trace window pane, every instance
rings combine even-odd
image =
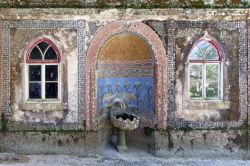
[[[41,65],[30,65],[29,68],[29,80],[32,81],[41,81]]]
[[[207,81],[211,81],[210,80],[214,81],[218,79],[218,71],[219,65],[217,64],[210,64],[208,65],[207,63],[206,68],[206,75]]]
[[[219,97],[218,94],[218,79],[219,65],[217,64],[213,64],[209,65],[206,65],[206,97],[209,98],[215,98]]]
[[[204,58],[203,59],[203,54],[201,49],[199,47],[195,46],[192,50],[190,54],[190,55],[189,59],[192,60],[203,60]]]
[[[58,77],[58,66],[56,65],[46,65],[45,69],[46,77],[46,81],[57,81]]]
[[[45,88],[46,88],[45,95],[46,98],[58,98],[58,83],[46,83]]]
[[[193,98],[201,98],[202,96],[202,65],[190,65],[190,97]]]
[[[42,42],[37,45],[41,50],[43,54],[47,48],[47,47],[50,45],[45,42]]]
[[[45,59],[50,60],[52,60],[57,59],[57,55],[55,51],[51,46],[47,51],[45,55]]]
[[[206,90],[206,94],[207,98],[218,98],[219,97],[218,94],[218,82],[211,82],[207,85]]]
[[[41,83],[29,83],[29,98],[32,99],[40,99],[41,97]]]
[[[214,47],[210,45],[206,50],[205,55],[205,60],[219,60],[219,58],[217,54],[217,52]]]
[[[34,47],[31,52],[30,55],[29,59],[32,60],[40,60],[38,59],[42,60],[42,55],[38,48],[36,47]]]
[[[213,45],[209,42],[205,40],[204,40],[200,42],[196,45],[195,45],[190,54],[189,59],[190,60],[219,60],[219,55],[218,57],[217,51]]]

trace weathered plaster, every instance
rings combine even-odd
[[[246,103],[247,97],[247,74],[246,70],[247,66],[246,56],[247,50],[246,29],[245,22],[192,22],[181,21],[177,22],[169,22],[168,27],[169,25],[168,33],[169,31],[168,40],[169,38],[168,44],[170,52],[169,51],[169,56],[173,56],[173,58],[169,58],[169,63],[174,67],[169,68],[170,75],[168,84],[169,86],[169,91],[173,92],[169,94],[169,110],[170,114],[169,115],[170,121],[173,121],[173,126],[182,127],[188,126],[192,128],[211,128],[221,126],[234,127],[242,125],[246,122],[247,114],[247,107]],[[236,39],[230,39],[237,43],[232,46],[224,46],[225,43],[218,38],[225,50],[225,61],[231,63],[226,63],[226,65],[232,65],[233,67],[229,67],[224,69],[225,75],[230,83],[232,83],[230,87],[226,80],[225,87],[224,91],[229,94],[224,94],[225,98],[231,102],[230,108],[229,111],[231,115],[228,115],[223,112],[219,113],[221,117],[211,112],[211,119],[208,118],[210,117],[204,118],[208,115],[205,113],[200,113],[201,117],[198,116],[192,117],[196,110],[190,112],[189,116],[186,112],[182,113],[180,110],[181,107],[185,107],[185,103],[182,103],[183,99],[183,92],[179,93],[177,92],[186,88],[182,86],[178,87],[182,81],[178,80],[178,76],[183,80],[184,73],[180,74],[179,71],[183,70],[184,64],[180,65],[179,62],[186,63],[185,58],[188,54],[192,44],[188,47],[189,46],[184,47],[183,52],[180,48],[176,48],[176,44],[187,44],[191,37],[189,35],[185,38],[181,37],[178,40],[178,34],[176,38],[176,35],[179,29],[194,28],[202,28],[203,30],[207,28],[208,32],[215,28],[216,29],[231,30],[232,37]],[[239,71],[232,71],[231,69],[236,70],[238,65]],[[233,52],[229,52],[230,48],[233,48]],[[226,103],[220,103],[224,106],[222,108],[226,106]],[[202,36],[202,34],[196,33],[197,36]],[[232,60],[227,59],[226,55],[230,56],[227,58],[232,58]],[[209,106],[206,109],[205,104],[203,108],[206,111]],[[183,60],[177,59],[183,56]],[[185,116],[189,117],[185,121]],[[236,34],[232,33],[234,30]],[[186,41],[187,42],[181,42],[179,41]],[[217,32],[217,35],[221,34]],[[194,106],[198,108],[196,104]],[[230,120],[227,123],[226,120]],[[235,48],[237,46],[238,44],[238,48]],[[233,81],[238,81],[234,83]],[[195,32],[195,29],[192,30]],[[233,43],[231,40],[231,44]],[[198,39],[199,37],[195,38]]]
[[[4,79],[5,82],[9,82],[9,76],[11,79],[11,95],[8,90],[9,88],[8,84],[4,84],[5,94],[4,104],[5,106],[5,114],[8,120],[11,120],[16,123],[9,123],[9,128],[17,130],[22,129],[20,130],[30,129],[26,126],[30,126],[43,129],[47,127],[49,129],[64,127],[78,129],[82,128],[83,119],[82,108],[83,102],[81,102],[83,97],[80,91],[83,89],[82,78],[83,71],[77,67],[72,70],[68,70],[66,66],[75,64],[75,66],[82,65],[83,61],[83,53],[81,50],[84,44],[82,37],[84,33],[82,29],[84,25],[82,21],[56,21],[58,22],[49,21],[45,22],[36,20],[32,20],[28,21],[5,21],[4,26],[4,45],[5,51],[3,52],[5,59],[4,63],[5,67],[4,70],[6,76]],[[33,105],[26,102],[23,90],[20,88],[25,85],[24,68],[25,67],[24,60],[25,48],[27,48],[34,38],[44,36],[50,38],[54,41],[65,58],[60,64],[63,84],[61,96],[61,103],[51,103],[49,104],[37,103]],[[10,110],[15,110],[15,114],[10,114]],[[16,43],[10,42],[10,38],[14,41],[20,41]],[[68,93],[67,89],[70,86],[71,93]],[[68,104],[68,97],[72,102]],[[18,36],[26,36],[26,38],[20,37]],[[66,42],[64,48],[63,42]],[[13,48],[11,50],[7,48]]]
[[[155,9],[151,10],[143,9],[78,9],[62,8],[58,8],[42,9],[36,8],[34,9],[0,9],[0,18],[5,19],[38,19],[47,20],[49,17],[51,21],[52,20],[64,19],[77,20],[81,19],[90,22],[95,22],[101,24],[107,22],[111,22],[115,20],[130,20],[131,22],[135,22],[147,20],[160,20],[158,21],[167,20],[181,20],[198,21],[202,20],[204,21],[208,20],[219,21],[223,20],[226,21],[240,20],[245,21],[247,17],[248,9],[183,9],[179,8],[175,9]]]
[[[4,149],[5,152],[12,152],[30,154],[49,154],[53,155],[58,154],[79,155],[98,154],[100,145],[98,142],[98,138],[96,133],[88,132],[65,131],[57,132],[49,132],[44,131],[45,132],[10,132],[3,134],[6,136],[0,138],[1,143],[0,144],[1,149]]]
[[[192,121],[209,121],[209,116],[211,121],[229,120],[240,118],[236,116],[239,109],[239,91],[238,82],[239,78],[238,73],[239,73],[238,66],[238,52],[239,48],[238,43],[238,32],[236,31],[226,32],[231,34],[230,37],[229,42],[223,41],[225,40],[218,35],[221,34],[220,30],[212,29],[214,30],[207,30],[196,28],[192,28],[192,32],[189,30],[181,29],[177,29],[176,42],[176,57],[175,61],[176,83],[176,113],[178,116],[180,118]],[[211,36],[215,38],[219,43],[223,49],[224,55],[223,62],[223,90],[223,101],[211,102],[212,101],[205,102],[189,101],[188,96],[189,93],[187,83],[188,85],[188,62],[187,60],[192,47],[197,40],[204,35],[205,31]]]
[[[1,86],[0,91],[0,110],[1,118],[0,116],[1,121],[2,121],[3,105],[3,87],[2,89],[3,85],[3,72],[2,74],[3,70],[3,65],[4,64],[0,63],[0,88]],[[0,53],[1,51],[0,56],[0,62],[1,62],[3,61],[2,56],[2,50],[3,52],[2,47],[3,40],[1,39],[3,39],[2,35],[2,31],[0,31]],[[2,20],[0,20],[0,27],[2,27]],[[2,124],[1,122],[1,127],[2,125]]]
[[[249,38],[250,34],[250,25],[249,20],[250,22],[250,17],[248,17],[248,24],[247,22],[248,28],[248,90],[247,88],[248,92],[248,125],[250,125],[250,87],[249,89],[250,81],[250,76],[249,78],[250,72],[250,36]]]
[[[76,31],[72,30],[42,30],[35,30],[13,29],[10,30],[11,35],[10,40],[16,42],[11,42],[10,50],[11,58],[10,56],[11,72],[11,80],[10,84],[11,88],[10,94],[11,93],[10,103],[13,113],[13,120],[16,121],[38,122],[51,123],[57,123],[56,120],[65,120],[65,122],[77,122],[77,113],[73,113],[77,110],[77,93],[77,79],[78,73],[77,69],[73,70],[69,70],[68,64],[77,64],[76,43]],[[27,97],[24,89],[26,89],[27,81],[25,73],[26,68],[25,63],[26,55],[26,51],[32,43],[34,39],[40,37],[44,37],[52,39],[58,48],[62,56],[59,69],[60,73],[61,90],[60,103],[49,103],[51,104],[35,102],[30,103],[26,101]]]
[[[39,33],[52,32],[46,36],[52,35],[61,44],[60,48],[67,53],[67,63],[63,73],[69,81],[63,89],[68,89],[68,94],[63,94],[65,102],[59,109],[67,107],[69,111],[66,116],[59,111],[49,111],[49,107],[54,110],[58,109],[47,104],[39,106],[48,111],[28,111],[26,115],[33,118],[28,123],[22,119],[23,115],[15,114],[15,119],[20,122],[8,123],[8,129],[22,131],[27,130],[31,131],[38,130],[57,130],[58,132],[49,138],[46,136],[50,141],[38,144],[42,136],[35,133],[27,133],[29,139],[19,133],[9,133],[5,136],[6,143],[4,147],[11,151],[24,152],[39,152],[48,150],[53,153],[62,152],[70,146],[62,146],[65,148],[54,148],[72,140],[67,137],[56,135],[62,133],[61,129],[72,130],[83,129],[97,131],[93,133],[88,132],[82,136],[81,143],[76,146],[70,145],[73,152],[75,147],[80,154],[85,148],[77,148],[80,145],[86,147],[86,152],[88,147],[99,146],[98,142],[105,142],[111,125],[99,122],[96,116],[96,69],[98,50],[106,40],[116,32],[130,31],[134,32],[141,31],[145,32],[144,37],[153,48],[153,53],[163,55],[157,60],[158,64],[168,60],[161,68],[155,67],[157,73],[162,73],[162,79],[157,80],[157,97],[161,99],[157,105],[156,127],[164,129],[168,126],[181,129],[177,131],[163,130],[158,135],[154,128],[147,128],[131,132],[129,136],[129,145],[133,145],[132,138],[136,136],[135,143],[140,147],[140,142],[158,152],[163,149],[169,155],[187,156],[193,154],[198,154],[204,147],[218,155],[218,152],[231,155],[241,153],[248,147],[249,133],[242,130],[246,122],[249,105],[249,98],[247,79],[249,85],[249,58],[246,53],[249,46],[246,26],[249,10],[245,9],[157,9],[150,10],[132,9],[65,9],[0,9],[0,17],[4,20],[2,40],[3,52],[1,64],[3,69],[2,84],[2,93],[4,97],[1,101],[4,105],[4,112],[7,117],[11,116],[12,110],[18,110],[16,94],[9,95],[10,90],[15,92],[19,87],[15,78],[19,78],[23,74],[20,70],[22,64],[18,67],[19,57],[23,54],[24,47],[19,46],[19,43],[31,41],[33,33]],[[226,84],[235,83],[229,88],[225,89],[225,103],[216,105],[208,105],[209,109],[200,110],[204,105],[195,110],[189,111],[178,111],[175,106],[175,102],[180,102],[175,94],[183,87],[176,88],[176,84],[181,85],[181,81],[176,78],[183,67],[176,66],[179,57],[188,52],[189,45],[195,41],[205,30],[219,37],[228,50],[228,55],[232,55],[232,59],[226,60],[224,64],[228,66],[228,77],[232,78]],[[143,24],[149,25],[145,28],[154,34],[152,38],[142,29],[134,29],[132,25]],[[10,40],[10,35],[27,30],[24,36]],[[227,111],[210,110],[213,107],[224,109],[231,108],[237,114],[232,114]],[[189,134],[185,131],[197,128],[202,129],[213,128],[214,130],[207,131],[195,130]],[[230,130],[226,133],[223,128],[238,127],[238,130]],[[9,107],[9,96],[11,100],[11,107]],[[63,122],[56,120],[65,118]],[[69,137],[75,136],[72,132]],[[114,27],[113,20],[117,23]],[[170,104],[166,105],[167,103],[167,97]],[[29,142],[34,139],[34,143]],[[5,137],[1,134],[0,138]]]
[[[99,65],[101,61],[106,61],[112,63],[116,62],[116,61],[124,63],[128,62],[132,63],[138,61],[142,61],[151,60],[152,58],[151,52],[150,48],[146,42],[138,36],[133,34],[125,33],[124,34],[120,34],[113,36],[104,44],[99,53],[99,59],[98,57]]]
[[[113,7],[120,8],[126,8],[130,7],[135,8],[145,8],[150,9],[155,7],[160,8],[167,8],[186,7],[184,8],[191,7],[195,8],[228,7],[247,7],[249,4],[247,0],[66,0],[68,1],[60,0],[55,1],[47,0],[42,0],[44,1],[38,0],[22,0],[14,1],[6,0],[2,0],[0,3],[1,8],[2,7],[40,7],[44,8],[51,7],[68,7],[87,8],[91,7],[102,8],[109,8]]]
[[[86,98],[85,117],[91,117],[85,121],[88,127],[93,128],[91,129],[96,130],[96,121],[93,120],[96,119],[97,98],[96,89],[95,90],[96,84],[96,73],[95,73],[98,55],[99,51],[102,46],[110,36],[120,33],[129,32],[134,33],[144,38],[151,47],[153,51],[155,60],[156,68],[155,76],[156,82],[156,94],[155,98],[156,104],[156,125],[160,128],[167,128],[167,92],[166,88],[167,82],[167,59],[165,50],[161,40],[160,40],[155,32],[146,25],[140,22],[136,23],[132,23],[124,21],[114,22],[105,26],[96,34],[91,43],[88,49],[86,70],[87,72],[86,83],[87,87],[85,92]]]
[[[217,158],[218,156],[223,157],[230,157],[230,159],[235,158],[248,158],[248,153],[244,153],[249,150],[248,145],[249,134],[247,130],[236,131],[230,130],[232,131],[214,130],[201,130],[181,131],[175,130],[177,131],[162,132],[164,131],[157,131],[153,134],[156,140],[156,144],[154,146],[155,151],[156,155],[160,156],[183,157],[192,157],[194,156],[204,158],[204,159],[209,158]]]

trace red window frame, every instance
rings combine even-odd
[[[26,52],[26,63],[30,64],[32,63],[36,64],[37,63],[41,64],[48,63],[60,63],[61,59],[61,55],[59,50],[55,43],[49,39],[44,37],[43,38],[39,38],[32,42],[32,43],[28,48]],[[45,42],[51,46],[54,50],[57,56],[57,59],[53,60],[30,60],[29,57],[30,59],[30,54],[34,47],[35,47],[40,43],[42,42]]]
[[[208,37],[202,37],[194,43],[188,55],[188,65],[189,63],[188,72],[189,74],[190,70],[190,65],[195,64],[202,64],[202,67],[207,64],[219,64],[217,65],[221,66],[223,58],[224,58],[224,53],[220,45],[215,39]],[[202,41],[205,41],[212,45],[216,51],[218,59],[219,60],[189,60],[189,56],[190,56],[194,48]],[[205,96],[203,96],[204,94],[204,85],[202,85],[202,97],[197,100],[206,100],[208,99],[205,92]],[[219,82],[218,85],[218,90],[220,90],[222,90],[220,86],[222,80],[221,75],[217,77]],[[221,92],[219,91],[218,94],[218,99],[221,99]],[[190,91],[190,80],[188,84],[188,91]],[[202,71],[202,79],[204,79],[204,74]],[[192,100],[195,100],[195,98],[191,98],[190,96],[188,97]],[[190,79],[190,74],[188,76],[189,78],[187,79]],[[218,72],[221,73],[220,69],[219,70]]]
[[[212,63],[221,62],[224,57],[224,54],[221,47],[217,41],[215,39],[206,37],[205,38],[203,37],[201,38],[194,43],[189,54],[190,56],[190,54],[196,45],[198,45],[200,42],[205,41],[209,42],[215,49],[217,53],[218,57],[219,55],[219,60],[189,60],[189,62],[194,63]]]

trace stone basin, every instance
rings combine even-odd
[[[133,114],[129,114],[125,112],[121,112],[123,113],[111,114],[111,121],[114,126],[120,129],[125,131],[129,131],[133,130],[137,128],[139,124],[139,117],[138,117]]]
[[[113,126],[119,129],[118,141],[116,145],[115,145],[118,151],[121,152],[128,152],[128,149],[126,145],[125,134],[126,131],[130,131],[136,129],[139,125],[139,117],[135,116],[134,114],[130,114],[126,112],[120,108],[113,108],[112,110],[111,108],[110,119]]]

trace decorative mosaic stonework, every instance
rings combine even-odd
[[[250,28],[249,30],[250,27],[248,26],[248,87],[250,84],[250,76],[249,78],[250,73],[249,68],[250,70],[250,36],[249,38],[250,34]],[[248,88],[248,110],[250,110],[250,103],[249,105],[250,101],[250,88]],[[250,125],[250,117],[249,119],[250,116],[248,111],[248,125]]]
[[[124,104],[126,108],[125,111],[134,114],[140,117],[141,121],[142,119],[141,124],[153,127],[155,123],[154,117],[155,115],[155,100],[154,102],[155,97],[154,92],[155,92],[154,79],[153,77],[124,77],[120,78],[98,78],[98,111],[100,115],[105,111],[107,107],[112,106],[113,101],[117,99],[121,99]]]
[[[112,76],[121,77],[152,77],[153,79],[154,75],[154,70],[149,68],[130,68],[132,69],[124,68],[111,68],[105,69],[101,68],[99,69],[98,70],[98,77],[104,77],[102,78],[109,77],[114,77]]]
[[[107,40],[112,36],[117,35],[115,34],[130,33],[134,34],[145,40],[145,41],[151,47],[154,59],[155,69],[154,73],[155,83],[155,125],[160,128],[166,128],[167,124],[167,98],[168,94],[167,89],[167,58],[164,46],[162,42],[156,33],[152,29],[142,22],[132,23],[128,21],[121,21],[117,22],[113,22],[101,28],[101,29],[94,37],[88,49],[86,61],[86,77],[85,102],[86,100],[85,109],[85,124],[87,129],[92,130],[97,130],[96,126],[96,121],[97,117],[96,113],[97,103],[97,95],[95,87],[97,85],[94,71],[96,70],[98,59],[98,55],[100,50]],[[152,69],[147,75],[151,73]]]
[[[247,117],[247,84],[248,80],[247,74],[248,74],[247,70],[248,66],[247,55],[247,31],[245,22],[237,21],[208,22],[206,21],[171,21],[167,23],[168,35],[168,98],[169,112],[168,116],[170,123],[171,127],[178,128],[182,127],[201,128],[205,128],[228,127],[237,127],[243,124]],[[178,119],[175,114],[175,81],[175,43],[176,29],[178,28],[182,29],[189,28],[204,28],[202,29],[214,28],[222,30],[239,30],[239,76],[240,104],[240,117],[238,121],[198,121],[194,122],[182,120]]]
[[[3,74],[4,72],[3,79],[3,91],[4,115],[9,119],[11,114],[10,105],[10,46],[10,28],[23,29],[45,29],[43,30],[50,29],[73,29],[77,30],[77,47],[78,53],[77,51],[78,57],[78,112],[76,112],[78,118],[78,122],[74,123],[63,123],[59,126],[51,124],[26,123],[24,122],[16,122],[13,124],[9,124],[10,129],[21,130],[27,129],[29,130],[36,129],[36,130],[64,128],[65,129],[82,129],[83,125],[84,97],[84,93],[83,93],[85,85],[84,82],[85,72],[84,68],[85,64],[85,59],[84,55],[86,55],[84,50],[85,40],[85,21],[81,20],[76,20],[78,21],[72,20],[23,20],[13,21],[5,20],[3,23]]]

